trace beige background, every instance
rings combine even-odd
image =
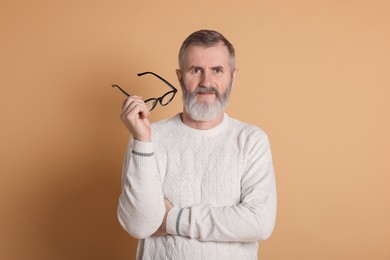
[[[177,1],[74,0],[62,1],[36,0],[0,0],[0,161],[0,260],[85,259],[134,259],[136,242],[121,229],[116,218],[116,209],[120,186],[121,163],[129,135],[118,119],[123,95],[109,86],[118,83],[131,93],[141,93],[145,98],[158,96],[168,90],[160,81],[148,76],[138,78],[135,73],[151,70],[163,76],[176,85],[177,52],[182,41],[190,33],[201,28],[212,28],[220,31],[236,45],[239,73],[228,111],[230,115],[262,127],[270,136],[276,170],[279,199],[277,225],[273,235],[269,240],[260,244],[259,259],[276,260],[346,260],[390,260],[390,168],[389,164],[390,102],[390,4],[389,0],[289,1]],[[181,110],[181,91],[169,107],[153,110],[152,121],[174,115]]]

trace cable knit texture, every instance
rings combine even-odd
[[[152,124],[152,142],[144,143],[131,139],[127,151],[123,167],[122,190],[119,201],[118,212],[119,222],[130,235],[139,239],[137,259],[171,259],[175,260],[220,259],[257,259],[258,240],[267,239],[271,234],[275,225],[276,209],[276,196],[275,179],[270,148],[267,136],[261,129],[234,119],[225,114],[222,123],[213,129],[199,130],[191,128],[182,123],[178,116]],[[165,213],[164,198],[168,199],[174,207],[170,210],[167,220],[167,230],[169,235],[165,237],[152,236],[161,224]]]

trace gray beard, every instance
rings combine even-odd
[[[216,119],[219,115],[223,113],[229,100],[232,84],[231,84],[222,95],[213,87],[209,88],[200,86],[192,92],[190,93],[183,87],[183,101],[185,109],[192,119],[196,121],[212,121]],[[197,93],[207,93],[213,91],[216,96],[216,100],[214,104],[205,103],[196,101],[196,97]]]

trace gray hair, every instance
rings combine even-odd
[[[231,68],[231,71],[234,71],[236,67],[236,63],[235,52],[233,45],[220,33],[216,31],[212,30],[200,30],[193,33],[185,39],[180,49],[178,58],[179,60],[179,67],[182,71],[187,48],[191,45],[195,45],[199,46],[210,47],[214,46],[220,42],[221,42],[227,47],[229,54],[229,64]]]

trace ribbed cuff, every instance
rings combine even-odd
[[[185,208],[183,208],[173,207],[168,213],[167,220],[167,224],[166,229],[168,234],[180,236],[188,236],[188,229],[189,209]]]
[[[152,142],[141,142],[137,140],[133,139],[132,141],[131,152],[133,157],[135,161],[137,161],[142,164],[142,163],[146,163],[152,159],[150,158],[154,158],[154,143]]]

